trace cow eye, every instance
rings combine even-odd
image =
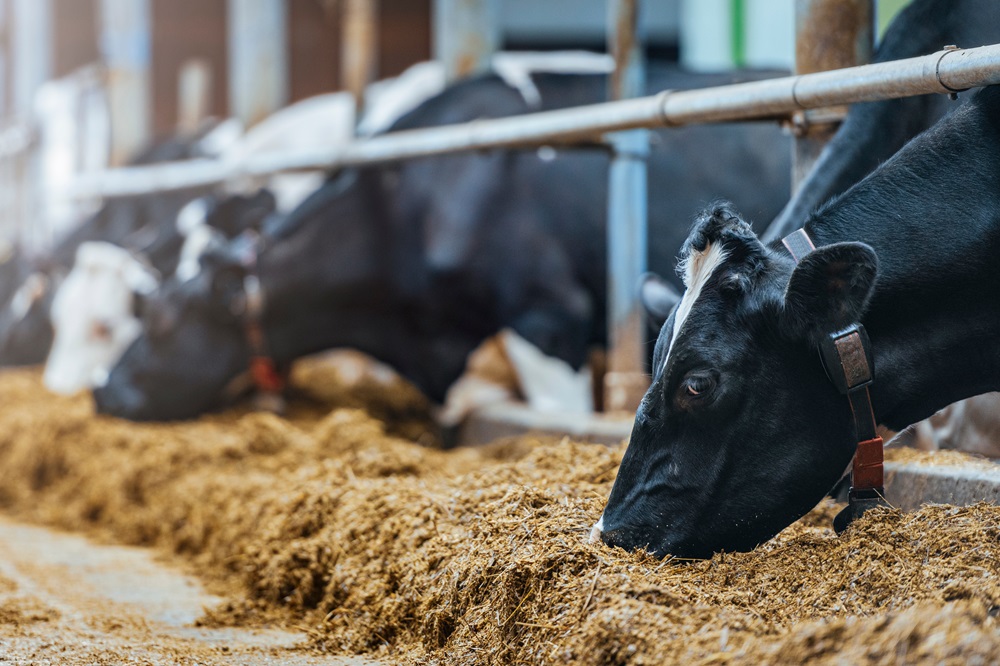
[[[714,389],[716,383],[714,378],[710,375],[691,375],[684,379],[681,387],[684,395],[687,399],[698,399],[703,397],[709,393]]]
[[[106,322],[95,322],[92,326],[92,331],[91,331],[93,338],[103,341],[109,340],[114,336],[110,325]]]

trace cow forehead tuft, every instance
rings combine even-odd
[[[726,261],[729,251],[720,243],[709,243],[702,251],[693,250],[684,259],[681,267],[686,287],[684,294],[674,313],[674,324],[670,341],[663,367],[666,368],[679,335],[695,304],[713,273]]]

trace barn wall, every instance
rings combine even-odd
[[[340,4],[319,0],[288,0],[289,60],[289,87],[291,101],[297,101],[307,97],[337,89],[339,85],[340,56],[339,13],[336,8]]]
[[[431,0],[381,0],[381,14],[378,39],[380,56],[379,61],[378,77],[383,78],[397,75],[410,66],[431,57]]]
[[[288,0],[289,18],[290,89],[293,102],[313,95],[341,89],[341,23],[337,3],[320,0]],[[376,78],[396,76],[412,64],[431,58],[431,0],[381,0],[379,8],[378,47],[379,55]]]
[[[98,36],[98,0],[53,0],[53,67],[52,76],[56,78],[62,77],[85,65],[95,62],[99,59]]]
[[[172,132],[176,126],[178,118],[178,88],[180,71],[186,61],[197,58],[208,62],[212,79],[211,89],[210,114],[219,117],[228,116],[228,108],[226,18],[226,0],[152,0],[152,46],[153,50],[151,78],[153,91],[152,105],[154,135],[159,136]]]

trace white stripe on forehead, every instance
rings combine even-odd
[[[663,367],[665,369],[670,356],[681,329],[703,289],[716,268],[726,260],[728,252],[718,243],[709,245],[703,252],[692,251],[682,263],[683,273],[683,278],[686,288],[675,314],[672,334],[667,356],[664,360]]]

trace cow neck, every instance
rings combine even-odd
[[[871,176],[812,215],[805,228],[817,245],[859,241],[873,247],[880,262],[873,295],[862,321],[871,337],[879,381],[870,389],[878,422],[896,431],[928,417],[955,401],[1000,389],[1000,299],[1000,276],[993,259],[1000,253],[1000,125],[992,110],[1000,106],[1000,90],[986,89],[973,100],[905,147]]]
[[[870,342],[864,327],[859,321],[825,337],[819,344],[820,359],[827,375],[841,394],[846,396],[850,404],[855,436],[857,442],[852,464],[848,506],[835,518],[834,527],[838,534],[870,508],[887,505],[884,499],[883,440],[876,432],[876,419],[869,389],[874,382],[875,372]],[[799,229],[783,239],[782,243],[797,264],[816,248],[806,230]]]
[[[872,298],[862,321],[873,341],[873,349],[879,380],[870,390],[878,423],[896,431],[927,418],[948,405],[966,398],[1000,389],[1000,351],[996,331],[1000,331],[1000,304],[994,296],[1000,288],[1000,276],[990,275],[988,262],[1000,249],[983,243],[981,249],[967,248],[956,250],[942,243],[937,248],[942,256],[937,262],[927,256],[908,260],[903,238],[882,238],[869,233],[860,240],[873,247],[879,259],[879,270]],[[829,229],[814,230],[807,226],[817,245],[858,240],[853,234],[831,233]]]

